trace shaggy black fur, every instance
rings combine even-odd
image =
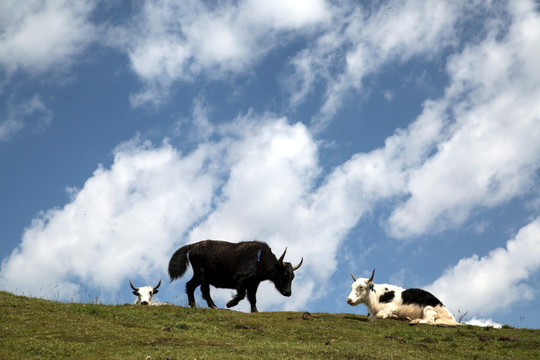
[[[207,240],[182,247],[175,252],[170,260],[168,269],[171,282],[184,274],[187,268],[187,263],[191,263],[194,274],[192,279],[187,282],[186,289],[190,306],[195,307],[194,290],[200,285],[203,298],[211,308],[216,308],[209,291],[209,284],[219,288],[237,289],[237,294],[227,303],[227,307],[235,306],[247,295],[252,312],[257,312],[256,303],[256,291],[261,281],[268,280],[272,281],[279,292],[285,296],[291,296],[291,283],[294,277],[293,266],[289,263],[278,260],[266,243],[257,241],[234,243],[212,240]]]
[[[420,305],[421,307],[443,305],[442,302],[430,293],[424,290],[415,288],[404,290],[401,295],[404,305],[410,305],[408,304],[416,305]]]

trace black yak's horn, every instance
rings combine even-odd
[[[138,288],[134,287],[130,280],[129,281],[129,282],[133,290],[137,291],[140,289]]]
[[[161,284],[161,278],[159,282],[153,289],[155,290],[158,289]]]
[[[283,253],[279,259],[279,261],[282,265],[283,264],[285,263],[283,262],[287,249],[287,247],[286,247]]]
[[[293,271],[295,271],[302,265],[303,261],[303,256],[299,264],[293,267]]]

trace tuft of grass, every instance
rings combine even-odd
[[[540,330],[504,328],[500,329],[486,329],[472,326],[440,327],[426,325],[410,326],[404,322],[389,320],[369,322],[365,316],[342,314],[283,312],[266,312],[249,314],[225,310],[195,309],[173,306],[147,307],[142,306],[62,303],[14,295],[0,291],[0,359],[130,359],[145,360],[149,355],[151,360],[210,359],[357,359],[418,359],[422,358],[445,359],[525,359],[540,358]]]

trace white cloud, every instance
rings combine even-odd
[[[235,241],[258,239],[267,241],[278,256],[288,246],[286,260],[296,264],[303,255],[305,262],[293,287],[297,289],[291,299],[284,298],[268,284],[260,289],[268,295],[260,298],[261,307],[287,303],[290,308],[301,306],[309,300],[316,283],[324,283],[335,269],[335,253],[340,241],[339,233],[345,231],[341,224],[324,216],[336,216],[318,201],[318,206],[326,211],[321,217],[316,209],[311,209],[313,180],[319,175],[316,145],[304,125],[298,124],[289,125],[286,120],[267,115],[259,119],[250,114],[215,129],[220,140],[200,144],[192,153],[182,155],[167,142],[157,147],[135,140],[116,148],[114,162],[109,169],[99,167],[80,190],[67,188],[72,201],[60,209],[52,209],[38,216],[25,231],[20,245],[1,265],[0,288],[34,295],[57,298],[74,298],[81,283],[111,293],[124,285],[126,278],[140,276],[150,282],[164,275],[170,256],[177,246],[193,241],[209,238],[217,238]],[[230,296],[230,291],[222,292],[222,297]],[[181,285],[179,295],[184,295]]]
[[[292,106],[302,102],[306,95],[315,90],[315,86],[323,82],[326,87],[323,104],[318,115],[313,118],[313,129],[318,130],[324,129],[351,94],[363,90],[362,82],[366,76],[377,72],[390,63],[403,63],[415,56],[426,58],[432,57],[448,46],[455,42],[454,24],[459,17],[460,9],[446,1],[432,1],[426,4],[416,1],[406,1],[390,5],[386,4],[369,9],[351,3],[334,10],[333,26],[329,28],[306,49],[300,52],[290,62],[294,69],[294,74],[287,80]]]
[[[254,22],[261,23],[270,28],[277,29],[296,29],[315,24],[328,17],[329,6],[324,0],[301,0],[292,2],[285,0],[278,0],[270,2],[266,2],[262,3],[256,0],[247,0],[242,6],[244,12],[246,17],[252,17]]]
[[[516,302],[532,300],[535,295],[534,285],[527,282],[528,277],[540,269],[540,219],[536,219],[519,230],[515,237],[506,243],[506,247],[493,250],[486,256],[480,257],[476,255],[460,260],[457,265],[450,269],[446,270],[444,274],[432,284],[426,288],[436,294],[454,313],[458,308],[473,315],[481,316],[504,310]]]
[[[371,211],[378,202],[404,195],[407,189],[408,171],[421,165],[426,159],[439,139],[444,128],[444,120],[438,116],[439,111],[437,103],[427,102],[421,115],[407,129],[398,129],[395,134],[385,139],[385,146],[367,153],[359,153],[352,156],[350,160],[338,167],[327,177],[326,182],[318,192],[319,196],[328,196],[327,202],[331,204],[336,203],[336,208],[328,209],[335,213],[336,218],[347,219],[347,229],[353,226],[363,213]]]
[[[444,138],[438,145],[435,154],[419,168],[410,170],[410,180],[407,186],[411,197],[395,210],[389,220],[390,232],[395,237],[406,237],[431,232],[440,232],[460,225],[468,218],[471,211],[479,207],[493,207],[526,193],[535,187],[540,159],[540,106],[537,100],[540,96],[540,76],[531,64],[540,62],[540,52],[528,50],[540,42],[540,31],[530,31],[535,24],[537,29],[540,23],[539,16],[529,9],[525,13],[517,14],[506,36],[498,40],[491,36],[481,43],[467,47],[463,52],[453,57],[448,66],[451,83],[444,98],[438,101],[439,118],[451,117],[454,121],[447,123]]]
[[[68,188],[72,201],[61,209],[51,209],[35,219],[24,233],[21,245],[3,262],[0,277],[0,287],[50,297],[53,289],[68,297],[76,293],[77,284],[85,284],[112,292],[125,282],[126,277],[142,276],[150,282],[163,275],[169,258],[175,247],[190,241],[213,238],[237,241],[256,239],[267,241],[278,256],[288,246],[286,260],[296,264],[304,256],[304,263],[293,286],[296,290],[291,299],[283,298],[269,284],[262,288],[261,306],[276,306],[282,304],[290,309],[302,307],[314,296],[324,295],[325,285],[337,266],[337,252],[346,235],[363,214],[370,211],[378,200],[394,195],[404,184],[399,181],[400,169],[406,162],[398,154],[408,154],[417,160],[422,158],[425,145],[403,151],[401,147],[411,133],[405,130],[387,140],[387,148],[368,154],[359,154],[328,175],[321,186],[314,187],[322,172],[318,163],[318,147],[305,125],[269,115],[258,116],[249,113],[233,122],[212,128],[215,141],[202,143],[191,153],[183,155],[166,142],[158,148],[135,140],[116,148],[114,162],[110,169],[99,167],[79,191]],[[428,134],[437,130],[436,120],[427,116],[412,127],[415,134]],[[204,113],[204,108],[200,103],[196,108],[196,114]],[[387,157],[400,159],[386,163]],[[221,296],[228,297],[231,291],[224,291]],[[33,267],[23,267],[30,262]]]
[[[492,321],[494,320],[488,319],[481,319],[473,318],[470,320],[465,322],[465,324],[470,325],[485,327],[492,327],[498,329],[502,328],[502,324]]]
[[[300,124],[288,125],[284,119],[268,122],[263,126],[251,123],[247,120],[240,120],[241,125],[235,125],[234,129],[226,129],[234,136],[241,135],[243,140],[230,143],[228,147],[228,161],[231,165],[228,182],[224,185],[217,209],[208,219],[208,225],[197,231],[216,235],[224,234],[231,238],[240,238],[244,233],[266,237],[270,234],[276,235],[276,231],[284,231],[280,243],[288,238],[286,229],[290,226],[290,216],[300,204],[298,202],[305,198],[314,178],[318,174],[317,159],[317,149],[305,127]]]
[[[272,49],[282,45],[287,36],[293,32],[308,31],[313,25],[327,21],[329,8],[323,0],[316,1],[281,1],[260,3],[256,1],[224,2],[218,7],[211,9],[201,2],[197,1],[183,2],[181,6],[169,1],[148,1],[144,3],[139,14],[128,28],[118,28],[110,32],[109,42],[119,47],[128,53],[133,71],[140,77],[146,88],[131,97],[133,107],[149,103],[158,105],[167,100],[170,86],[176,81],[191,81],[200,75],[212,79],[221,78],[250,70],[251,65]]]
[[[388,90],[387,90],[383,92],[383,95],[385,99],[389,102],[391,102],[392,101],[394,97],[394,93],[392,91]]]
[[[116,150],[114,163],[110,169],[98,168],[80,191],[68,190],[73,200],[62,208],[48,210],[33,220],[31,225],[24,232],[21,244],[2,264],[0,279],[1,288],[49,297],[60,288],[61,298],[69,298],[75,294],[79,284],[108,290],[117,288],[126,277],[140,275],[154,282],[155,278],[147,278],[150,274],[163,273],[173,245],[192,224],[197,221],[209,211],[213,190],[219,183],[213,174],[202,172],[207,156],[219,158],[219,154],[212,154],[201,149],[183,157],[167,143],[157,148],[136,142],[125,144]]]
[[[70,65],[75,56],[79,55],[95,36],[95,28],[89,21],[89,17],[93,9],[92,3],[88,1],[46,1],[32,0],[23,2],[8,0],[0,2],[0,31],[3,35],[0,39],[0,64],[9,74],[19,69],[32,74],[36,74],[51,70],[62,70],[62,67]]]
[[[41,131],[49,125],[52,119],[52,112],[44,103],[41,97],[36,94],[31,98],[21,102],[17,102],[12,99],[7,104],[7,112],[4,119],[0,119],[0,142],[10,141],[17,133],[21,131],[31,123],[34,131]]]

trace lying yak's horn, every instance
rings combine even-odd
[[[278,261],[282,264],[284,264],[284,262],[283,262],[287,249],[287,247],[286,247],[283,253],[279,259]]]
[[[130,280],[129,281],[129,282],[133,290],[137,291],[140,289],[138,288],[134,287]]]
[[[161,278],[159,282],[153,289],[155,290],[158,289],[161,284]]]
[[[350,272],[351,275],[354,281],[356,281],[357,280],[355,276],[354,276],[352,272]]]
[[[302,265],[303,261],[303,257],[302,256],[300,263],[292,268],[293,270],[294,271],[295,271]]]
[[[375,270],[374,268],[371,276],[368,281],[368,283],[371,283],[374,277]]]

